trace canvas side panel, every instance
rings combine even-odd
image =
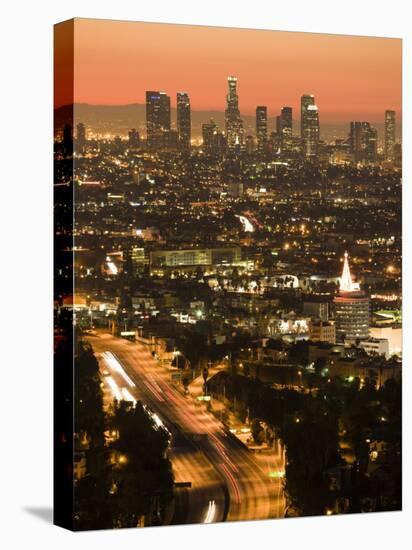
[[[73,326],[74,282],[73,271],[74,266],[73,249],[73,217],[74,211],[73,188],[73,101],[74,21],[70,20],[54,25],[54,523],[59,526],[73,530],[74,500],[74,458],[73,373],[74,341]]]

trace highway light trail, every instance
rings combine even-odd
[[[159,401],[164,402],[164,400],[163,398],[155,387],[151,384],[149,382],[143,381],[146,386],[155,396]]]
[[[119,374],[120,374],[127,384],[131,387],[135,387],[135,384],[131,379],[126,373],[121,365],[115,356],[110,352],[105,352],[102,354],[105,361],[107,362],[111,369],[112,369]]]
[[[127,388],[122,388],[122,390],[123,398],[127,401],[133,402],[134,405],[135,403],[136,405],[137,401],[132,395]]]
[[[214,521],[216,510],[216,505],[215,500],[210,500],[209,503],[207,512],[205,517],[203,523],[211,523]]]
[[[221,481],[228,489],[228,520],[249,518],[269,517],[270,507],[267,501],[268,486],[278,500],[281,495],[281,486],[280,479],[272,478],[248,457],[245,450],[241,449],[223,426],[202,407],[177,390],[169,379],[170,374],[158,368],[154,368],[155,364],[151,356],[139,348],[132,347],[128,342],[115,340],[118,345],[109,352],[104,342],[105,350],[101,354],[101,358],[106,364],[115,383],[111,382],[110,386],[117,399],[121,399],[134,403],[136,399],[148,404],[143,405],[153,424],[153,428],[171,433],[168,428],[169,424],[179,426],[194,444],[189,454],[201,451],[215,471],[215,477],[219,472]],[[221,521],[222,512],[220,508],[221,490],[212,490],[202,478],[203,474],[194,468],[193,479],[202,489],[203,498],[198,498],[195,521],[205,523]],[[215,485],[221,487],[217,476]],[[137,376],[131,380],[133,370]],[[128,385],[134,381],[134,388]],[[277,464],[271,470],[277,470]]]
[[[213,439],[214,445],[216,449],[219,454],[227,463],[232,469],[233,471],[238,472],[238,470],[235,464],[231,461],[226,452],[226,448],[224,446],[219,440],[216,435],[215,435],[210,431],[208,431],[209,436]]]
[[[115,398],[119,401],[123,400],[122,394],[117,384],[111,376],[109,376],[105,378]]]
[[[229,480],[232,486],[233,490],[235,494],[235,501],[238,506],[241,502],[241,498],[239,488],[235,479],[233,475],[229,470],[225,464],[220,464],[220,466],[225,473]]]

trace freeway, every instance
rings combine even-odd
[[[175,523],[209,523],[217,521],[253,520],[284,517],[284,502],[281,479],[270,478],[262,463],[207,410],[204,405],[181,393],[171,381],[168,369],[158,365],[144,345],[117,338],[100,331],[97,336],[88,338],[93,347],[102,368],[108,370],[111,375],[105,377],[113,396],[130,400],[137,399],[146,404],[155,414],[157,421],[164,423],[172,433],[172,444],[170,455],[176,481],[192,481],[192,487],[183,494],[178,494],[175,516]],[[271,465],[272,470],[282,468],[280,461]]]

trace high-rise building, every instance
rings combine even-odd
[[[348,255],[345,251],[344,260],[344,264],[341,278],[340,279],[340,290],[334,301],[336,324],[336,333],[337,339],[341,341],[348,340],[363,340],[369,338],[369,326],[370,320],[369,303],[369,299],[360,289],[359,284],[353,282],[348,260]]]
[[[306,109],[305,113],[304,134],[303,140],[304,148],[304,153],[307,158],[311,158],[316,157],[318,151],[318,147],[320,135],[319,122],[319,118],[318,107],[314,104],[309,104]]]
[[[178,131],[174,129],[170,129],[170,130],[165,132],[163,138],[163,147],[166,149],[172,150],[176,150],[179,148]]]
[[[355,162],[372,163],[376,162],[377,158],[377,130],[371,126],[369,122],[353,121],[350,125],[350,134],[349,138],[352,156]]]
[[[165,92],[159,91],[146,91],[146,117],[147,139],[147,145],[149,149],[159,149],[163,147],[165,134],[170,131],[171,125],[170,97]]]
[[[301,137],[303,141],[305,139],[306,117],[307,109],[309,105],[315,105],[315,102],[314,95],[309,94],[305,94],[301,96],[301,122],[300,120],[301,128]]]
[[[206,151],[211,152],[213,148],[214,142],[214,136],[217,131],[217,126],[215,122],[211,119],[209,123],[202,124],[202,129],[203,149]]]
[[[78,123],[76,127],[77,132],[76,137],[76,153],[79,154],[83,154],[86,144],[86,128],[84,124],[82,123]]]
[[[391,110],[385,110],[385,156],[386,160],[394,161],[395,156],[396,130],[396,115],[395,111]]]
[[[285,106],[281,109],[280,120],[280,128],[281,138],[282,150],[286,151],[290,151],[292,144],[292,107]]]
[[[257,106],[256,111],[256,126],[257,146],[258,152],[263,152],[266,150],[267,142],[267,106]]]
[[[190,150],[191,130],[191,112],[189,95],[185,92],[177,92],[177,122],[178,140],[179,148],[183,150]]]
[[[376,163],[377,159],[377,154],[378,136],[376,128],[370,126],[365,133],[365,161],[368,163]]]
[[[280,132],[275,131],[277,132],[271,132],[269,137],[268,144],[268,150],[278,154],[281,150],[281,136]],[[280,115],[276,118],[280,120]]]
[[[226,97],[227,106],[225,112],[225,121],[227,145],[230,150],[242,149],[244,145],[244,137],[243,122],[240,116],[238,95],[237,92],[237,78],[233,76],[228,76],[228,93]]]
[[[128,132],[128,136],[129,146],[131,148],[139,148],[140,146],[140,136],[138,131],[134,128]]]
[[[251,155],[254,153],[255,149],[255,141],[252,135],[248,135],[246,136],[245,145],[246,154]]]

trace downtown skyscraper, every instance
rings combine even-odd
[[[395,156],[396,130],[396,115],[395,111],[391,110],[386,110],[385,113],[385,159],[390,161],[394,160]]]
[[[305,131],[307,124],[307,109],[309,105],[315,105],[315,102],[314,95],[310,94],[305,94],[301,96],[301,136],[302,140],[304,140],[305,136]]]
[[[225,122],[227,145],[230,150],[233,150],[238,148],[242,149],[244,145],[244,135],[243,122],[240,117],[239,102],[237,91],[237,78],[233,76],[228,76],[228,92],[226,98]]]
[[[170,97],[164,91],[146,91],[146,116],[147,144],[149,149],[159,149],[164,145],[171,127],[171,120]]]
[[[292,107],[285,106],[281,110],[280,121],[281,147],[283,151],[290,151],[292,143]]]
[[[259,152],[264,152],[266,148],[267,144],[267,106],[257,106],[256,111],[256,128],[257,144],[257,148]]]
[[[177,123],[178,141],[178,145],[179,149],[184,150],[190,150],[191,132],[191,111],[189,95],[185,92],[177,92]]]
[[[371,163],[377,162],[377,130],[371,126],[369,122],[353,121],[350,125],[350,134],[349,139],[354,162]]]
[[[320,131],[319,128],[319,117],[318,108],[315,104],[314,96],[310,94],[304,94],[301,98],[301,135],[304,155],[309,158],[316,157],[317,153]]]

